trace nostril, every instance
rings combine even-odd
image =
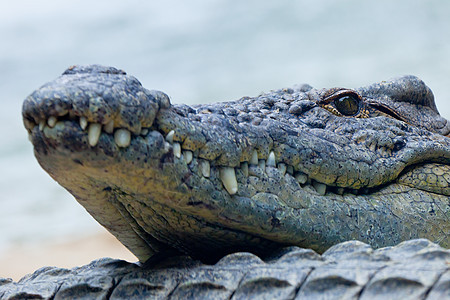
[[[394,139],[394,145],[393,149],[394,151],[398,151],[402,149],[406,146],[406,141],[404,137],[399,137]]]

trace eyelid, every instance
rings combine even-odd
[[[346,96],[352,96],[359,100],[360,101],[362,101],[362,97],[356,92],[352,90],[344,89],[342,90],[336,91],[336,92],[332,94],[325,97],[320,103],[323,104],[327,104],[339,98]]]

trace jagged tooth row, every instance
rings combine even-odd
[[[293,166],[282,163],[277,164],[274,152],[270,151],[267,160],[258,158],[258,154],[256,150],[253,151],[249,162],[242,162],[239,167],[246,178],[249,174],[249,165],[254,165],[265,171],[267,167],[277,168],[282,176],[287,173],[294,177],[298,182],[301,185],[309,184],[314,188],[319,195],[326,195],[327,187],[325,184],[315,181],[310,180],[308,176],[301,172],[294,172]],[[219,171],[219,176],[225,188],[230,195],[237,194],[238,188],[235,167],[221,167]],[[189,165],[193,159],[193,152],[189,150],[183,150],[180,143],[174,141],[175,130],[171,130],[165,137],[166,142],[172,145],[172,150],[175,157],[180,159],[181,158]],[[200,165],[200,171],[204,177],[210,177],[210,162],[206,160],[201,160]],[[343,188],[341,195],[344,190]]]
[[[299,172],[294,172],[293,166],[282,163],[277,164],[274,152],[270,151],[267,159],[259,159],[257,150],[253,150],[250,161],[241,163],[240,168],[245,177],[249,175],[249,165],[255,165],[265,171],[267,167],[277,168],[282,175],[289,174],[295,178],[300,185],[310,184],[316,191],[320,195],[325,195],[328,187],[324,184],[316,181],[311,181],[306,174]],[[91,147],[97,146],[102,130],[109,134],[114,134],[114,140],[117,146],[125,148],[131,144],[131,132],[123,128],[115,128],[113,119],[104,125],[97,123],[89,123],[85,117],[80,117],[79,122],[81,130],[88,130],[88,142]],[[190,164],[194,157],[193,152],[189,150],[183,150],[180,143],[174,141],[175,130],[171,130],[165,137],[166,143],[164,149],[166,153],[172,148],[173,153],[176,158],[183,158],[186,164]],[[236,194],[238,190],[235,168],[231,167],[221,167],[219,174],[221,180],[225,188],[230,195]],[[45,121],[40,121],[38,125],[41,132],[47,124],[52,129],[58,121],[57,117],[51,116]],[[202,160],[200,167],[203,177],[210,177],[210,162],[206,160]],[[149,130],[145,128],[140,131],[141,136],[148,134]],[[344,192],[344,188],[337,188],[336,192],[342,195]]]
[[[114,139],[117,146],[122,147],[126,147],[130,145],[131,141],[131,133],[129,130],[122,128],[114,128],[114,121],[112,120],[107,123],[103,125],[99,123],[89,123],[85,117],[80,117],[79,120],[80,129],[88,131],[88,141],[89,145],[93,147],[96,146],[99,140],[102,130],[109,134],[114,134]],[[41,120],[38,125],[40,131],[43,131],[45,126],[52,128],[57,124],[58,118],[54,116],[50,116],[47,121]],[[143,129],[140,134],[145,135],[149,133],[148,129]]]

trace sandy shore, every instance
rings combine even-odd
[[[17,281],[26,274],[31,273],[37,269],[44,266],[55,266],[69,268],[86,264],[97,258],[105,257],[109,257],[121,259],[131,262],[136,262],[137,258],[133,255],[109,233],[107,231],[64,243],[55,243],[44,245],[28,247],[16,247],[0,255],[0,277],[11,278]]]

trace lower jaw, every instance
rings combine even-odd
[[[281,244],[294,244],[313,248],[320,252],[336,242],[357,237],[350,234],[330,238],[319,245],[320,236],[306,241],[308,232],[294,236],[295,224],[277,228],[277,224],[270,221],[271,214],[281,207],[286,207],[292,211],[300,211],[307,208],[312,203],[324,202],[315,208],[316,213],[321,211],[320,206],[331,207],[340,203],[358,208],[366,202],[376,206],[391,205],[390,201],[397,201],[394,196],[401,195],[413,198],[419,193],[425,196],[425,192],[400,184],[393,184],[369,195],[355,195],[348,193],[337,195],[329,192],[324,196],[320,195],[310,186],[299,186],[304,196],[291,202],[281,201],[271,208],[269,203],[258,203],[256,198],[252,198],[249,187],[244,187],[250,177],[261,182],[268,182],[269,174],[279,174],[277,168],[268,167],[264,172],[260,166],[249,166],[249,176],[245,175],[240,169],[236,171],[238,182],[241,187],[234,199],[225,191],[220,180],[220,167],[211,166],[209,177],[204,177],[197,157],[187,164],[182,154],[178,159],[172,152],[157,152],[158,147],[145,147],[156,151],[146,153],[147,163],[142,158],[137,162],[133,153],[145,146],[144,136],[132,141],[130,146],[117,152],[112,151],[109,155],[105,151],[114,147],[113,140],[109,135],[101,136],[98,145],[94,148],[88,145],[82,132],[69,130],[55,134],[66,138],[63,143],[38,131],[33,136],[38,158],[45,169],[59,182],[71,192],[72,185],[83,186],[87,190],[97,189],[99,193],[113,191],[121,204],[127,208],[143,229],[160,241],[197,256],[214,260],[211,251],[219,256],[226,253],[229,249],[238,250],[252,249],[257,252]],[[251,212],[253,205],[267,206],[267,212]],[[247,200],[247,210],[239,212],[240,207],[237,201]],[[150,141],[155,144],[164,145],[164,138],[160,136]],[[85,178],[83,184],[67,177],[75,175]],[[294,177],[284,173],[291,181],[295,181]],[[214,200],[208,189],[217,196]],[[246,223],[245,216],[253,220]],[[281,191],[283,185],[275,184]],[[71,175],[71,167],[75,171]],[[258,233],[260,226],[264,228]],[[386,245],[383,241],[378,245]],[[449,198],[441,195],[440,198]]]
[[[262,255],[275,248],[280,247],[280,243],[268,240],[257,235],[237,229],[206,221],[199,216],[195,216],[190,213],[186,213],[167,206],[146,196],[141,198],[135,195],[128,195],[118,190],[110,190],[114,195],[116,205],[130,214],[139,226],[140,230],[144,231],[160,242],[188,254],[205,262],[213,262],[217,259],[227,254],[238,251],[250,251]]]

